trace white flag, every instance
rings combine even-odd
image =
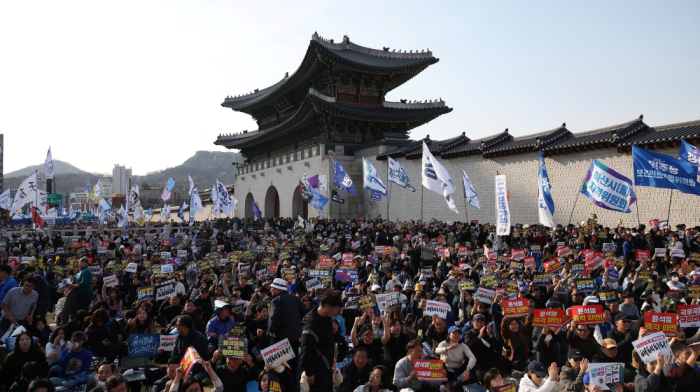
[[[11,188],[9,187],[1,194],[0,195],[0,208],[8,210],[10,210],[11,206],[12,206],[11,195]]]
[[[191,176],[188,175],[189,180],[189,184],[190,188],[188,192],[189,195],[192,195],[192,192],[195,187],[195,185],[191,177]]]
[[[46,179],[53,179],[54,177],[54,169],[52,159],[51,148],[49,148],[45,162],[45,167]]]
[[[118,227],[123,227],[128,221],[128,210],[124,208],[123,204],[120,209],[117,212],[118,223]]]
[[[511,219],[508,202],[508,196],[506,184],[506,175],[500,174],[495,177],[495,186],[497,221],[497,235],[501,236],[510,234],[511,224]]]
[[[30,202],[34,202],[38,199],[37,178],[37,172],[35,171],[27,177],[19,187],[15,195],[10,212],[10,215],[13,215],[26,204]]]
[[[422,171],[422,183],[426,188],[444,196],[449,208],[456,213],[458,213],[453,197],[450,195],[456,191],[456,189],[447,171],[435,158],[430,152],[424,141],[423,144]]]
[[[217,178],[216,183],[217,199],[220,210],[227,216],[230,216],[234,209],[233,201],[229,195],[224,184],[220,183]]]
[[[203,207],[201,199],[196,186],[192,189],[191,199],[191,203],[190,210],[195,209],[193,210],[197,213],[203,213]]]
[[[551,195],[551,188],[544,158],[540,151],[540,161],[538,187],[539,195],[538,201],[539,223],[554,229],[553,215],[555,208],[553,199]]]
[[[480,203],[477,195],[470,180],[463,169],[462,169],[464,198],[468,199],[468,204],[480,211]]]
[[[170,206],[168,205],[164,205],[161,216],[166,220],[164,221],[170,220]]]
[[[371,163],[367,159],[363,157],[363,188],[370,190],[383,196],[387,196],[387,188],[382,182],[378,172]]]
[[[415,189],[411,186],[407,173],[399,161],[395,160],[388,156],[388,174],[387,181],[395,183],[403,188],[409,187],[414,193]]]
[[[94,196],[94,200],[99,200],[102,196],[102,189],[101,180],[98,179],[93,192]]]

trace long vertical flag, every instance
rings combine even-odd
[[[549,179],[545,159],[540,151],[539,177],[538,182],[538,188],[539,194],[538,201],[539,223],[554,229],[553,216],[555,209],[553,199],[551,195],[551,185]]]
[[[195,187],[195,185],[191,177],[191,176],[188,175],[189,181],[189,189],[188,194],[191,195],[193,190]]]
[[[680,149],[679,154],[680,159],[688,162],[692,165],[697,169],[697,177],[696,181],[700,183],[700,149],[685,141],[686,140],[681,140],[681,145]]]
[[[26,178],[18,188],[15,195],[10,212],[10,216],[14,215],[14,214],[26,204],[31,202],[35,202],[38,198],[37,179],[37,172],[35,171]]]
[[[256,218],[261,218],[262,216],[261,210],[260,210],[257,202],[255,201],[253,201],[252,210]]]
[[[422,185],[428,189],[444,196],[449,208],[456,213],[458,213],[453,197],[450,195],[456,191],[456,189],[448,172],[435,158],[430,152],[425,142],[423,142],[422,173]]]
[[[86,180],[86,193],[90,193],[92,188],[91,183],[89,177]]]
[[[102,196],[102,187],[101,180],[98,179],[97,184],[96,182],[95,187],[93,190],[93,200],[94,198],[98,203]]]
[[[170,205],[165,204],[162,209],[161,212],[161,218],[165,218],[163,219],[167,222],[169,219],[170,221]]]
[[[118,227],[122,227],[128,224],[128,206],[126,210],[123,204],[117,212],[118,223]]]
[[[468,200],[469,205],[470,205],[480,211],[480,202],[472,184],[470,180],[464,170],[462,168],[463,190],[464,198]]]
[[[632,147],[635,185],[659,188],[676,189],[683,193],[698,195],[700,196],[700,184],[697,180],[697,169],[690,162],[672,157],[635,146]]]
[[[180,204],[177,215],[181,220],[182,221],[184,221],[184,210],[187,206],[185,202],[184,201]]]
[[[634,191],[631,179],[628,178],[603,164],[596,159],[594,159],[590,167],[580,192],[591,200],[595,205],[605,209],[626,213],[631,213],[630,207],[636,200],[636,195]]]
[[[388,171],[387,178],[388,182],[392,182],[404,188],[409,187],[414,193],[415,190],[410,183],[407,173],[404,168],[399,161],[395,160],[388,156]]]
[[[506,175],[499,174],[495,178],[496,211],[497,215],[497,235],[501,236],[510,234],[511,224],[511,218],[509,209],[506,179]]]
[[[340,189],[349,192],[354,196],[358,196],[357,195],[353,182],[342,166],[333,158],[331,158],[332,160],[334,171],[334,176],[333,180],[336,187]]]
[[[51,148],[49,146],[49,148],[45,162],[45,167],[46,179],[53,179],[54,177],[54,168],[52,160]]]

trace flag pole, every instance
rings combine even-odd
[[[389,187],[389,191],[387,199],[387,220],[390,220],[389,215],[390,196],[391,192],[391,182],[389,182],[390,186]]]
[[[465,223],[469,224],[468,217],[467,204],[466,197],[464,198],[465,212]]]
[[[636,206],[638,221],[638,226],[642,226],[641,225],[639,214],[639,198],[637,198],[636,201]]]
[[[671,189],[670,192],[669,202],[667,218],[667,224],[669,228],[670,226],[670,217],[671,203],[672,199],[673,189]]]
[[[423,192],[424,186],[421,186],[421,222],[423,222]]]
[[[572,217],[575,210],[575,207],[577,203],[577,201],[581,193],[581,190],[585,181],[586,177],[584,177],[584,178],[578,192],[577,191],[577,196],[576,196],[574,205],[573,205],[568,224],[572,223],[571,222]]]

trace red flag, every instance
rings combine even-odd
[[[32,207],[31,211],[32,215],[32,221],[37,224],[38,227],[43,227],[44,222],[40,215],[38,211],[39,211],[36,207]]]

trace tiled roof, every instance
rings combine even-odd
[[[392,158],[405,156],[409,153],[418,149],[422,147],[422,143],[424,140],[427,144],[432,141],[427,136],[426,138],[414,141],[412,141],[407,145],[378,155],[376,159],[381,160],[386,159],[387,156],[391,156]]]
[[[488,149],[512,139],[512,137],[508,132],[508,128],[504,132],[494,135],[488,136],[484,138],[475,140],[471,140],[467,143],[463,144],[442,152],[441,155],[444,158],[448,158],[464,154],[469,155],[477,153],[482,153]]]
[[[448,139],[441,141],[425,141],[432,155],[439,155],[447,149],[452,148],[467,143],[470,139],[463,134],[453,138]],[[422,144],[419,144],[421,148],[414,149],[414,150],[406,154],[406,159],[415,159],[422,158],[422,148]]]
[[[571,134],[567,137],[552,144],[541,150],[551,152],[557,150],[575,147],[582,147],[597,144],[604,144],[608,143],[614,145],[620,143],[633,136],[643,133],[647,126],[642,120],[642,115],[641,117],[625,123],[580,133]]]
[[[369,119],[381,122],[395,122],[411,120],[415,127],[440,115],[451,112],[452,108],[447,107],[443,101],[413,104],[405,103],[391,103],[390,107],[364,106],[355,106],[336,103],[334,98],[323,95],[311,88],[300,108],[296,113],[280,124],[247,138],[218,137],[214,144],[226,146],[228,148],[251,146],[278,136],[301,125],[314,121],[319,109],[340,117],[360,119]]]
[[[517,137],[513,138],[485,151],[485,157],[505,153],[523,150],[534,150],[539,149],[556,142],[566,137],[572,133],[567,130],[565,124],[563,125],[554,129],[536,134]]]
[[[319,61],[319,56],[323,54],[329,56],[329,59],[346,65],[351,68],[358,68],[371,72],[386,73],[406,70],[413,72],[417,68],[424,68],[439,61],[429,50],[421,52],[400,52],[367,48],[353,43],[346,36],[341,43],[335,43],[331,40],[327,40],[314,33],[304,58],[296,71],[291,75],[286,75],[283,79],[269,87],[243,95],[231,97],[227,97],[221,105],[236,110],[247,111],[262,104],[269,104],[275,100],[283,97],[298,87],[309,83],[328,66]],[[393,84],[392,89],[399,86]],[[407,78],[413,77],[412,73]]]
[[[687,139],[700,138],[700,120],[668,125],[657,127],[649,127],[646,132],[632,137],[620,144],[620,146],[645,145],[645,144],[660,143],[678,141],[682,139]]]

